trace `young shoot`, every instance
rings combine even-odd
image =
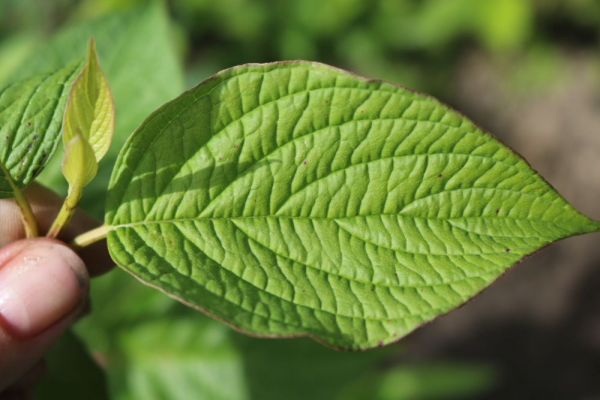
[[[108,150],[114,132],[114,105],[111,93],[105,77],[100,67],[96,52],[94,39],[90,37],[86,62],[72,86],[68,97],[63,120],[63,143],[65,148],[62,169],[64,175],[69,184],[68,194],[60,211],[47,234],[48,237],[56,238],[69,221],[75,211],[82,194],[83,189],[96,175],[99,162]]]

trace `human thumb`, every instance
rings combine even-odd
[[[0,391],[9,386],[34,366],[52,344],[76,317],[87,298],[89,276],[81,259],[70,249],[60,242],[46,238],[18,241],[0,249]]]

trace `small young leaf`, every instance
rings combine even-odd
[[[309,335],[337,348],[364,349],[396,341],[424,323],[459,306],[489,285],[511,266],[555,240],[600,229],[600,225],[576,211],[518,155],[465,118],[434,99],[388,83],[368,80],[325,65],[305,62],[242,66],[221,72],[157,110],[138,129],[123,148],[112,176],[107,203],[108,247],[115,262],[147,284],[251,334],[269,336]]]
[[[114,129],[114,104],[107,81],[99,65],[95,49],[95,43],[93,37],[89,41],[86,64],[72,86],[67,103],[63,123],[63,139],[65,147],[79,134],[88,142],[93,151],[96,161],[100,161],[109,148]]]
[[[11,187],[11,181],[16,187],[23,188],[29,184],[42,170],[55,150],[60,139],[61,122],[68,91],[71,83],[75,77],[80,63],[78,62],[56,72],[49,74],[39,75],[14,83],[0,91],[0,162],[4,167],[0,176],[0,198],[13,197],[13,191]]]
[[[90,38],[88,46],[88,50],[86,63],[74,82],[69,93],[63,123],[63,138],[65,149],[62,171],[69,184],[68,193],[58,214],[47,233],[47,237],[56,238],[72,217],[83,193],[82,189],[96,176],[98,168],[98,163],[106,153],[112,138],[114,127],[114,105],[107,82],[99,66],[96,54],[94,38]]]
[[[77,188],[83,188],[94,178],[97,172],[98,166],[93,149],[84,137],[80,134],[75,134],[68,144],[65,149],[64,159],[62,169],[64,175],[70,187]]]
[[[68,25],[43,42],[18,69],[18,74],[10,79],[46,72],[80,57],[86,50],[86,43],[81,39],[94,36],[101,59],[102,65],[115,101],[115,112],[118,117],[115,121],[115,131],[110,148],[100,164],[98,174],[86,189],[79,204],[88,211],[99,217],[104,216],[104,200],[111,173],[119,151],[129,136],[151,112],[183,91],[184,81],[181,63],[170,34],[173,28],[170,24],[168,11],[164,1],[149,1],[130,7],[124,6],[99,18]],[[61,172],[62,154],[56,154],[39,178],[40,182],[60,193],[66,194],[67,186]]]

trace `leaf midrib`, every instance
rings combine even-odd
[[[532,196],[538,198],[535,194],[522,192],[508,189],[492,188],[459,188],[451,190],[447,190],[432,194],[416,199],[405,205],[399,212],[394,213],[360,214],[354,216],[336,217],[289,216],[273,214],[248,216],[214,217],[202,216],[179,218],[174,218],[162,220],[145,220],[122,224],[108,225],[115,228],[120,227],[132,226],[151,223],[172,223],[180,221],[226,220],[258,219],[267,218],[297,219],[320,220],[344,220],[365,217],[373,217],[389,215],[394,216],[402,216],[406,217],[448,221],[468,218],[477,219],[499,219],[516,220],[546,223],[551,224],[557,227],[561,227],[557,223],[541,219],[521,218],[510,218],[497,216],[463,217],[450,217],[446,218],[418,216],[403,212],[406,208],[418,201],[434,196],[457,191],[474,190],[480,190],[501,191],[515,193],[524,196]],[[201,211],[203,212],[209,207],[207,206]]]
[[[409,217],[413,219],[439,220],[444,221],[451,221],[468,219],[479,220],[495,219],[502,220],[525,221],[549,224],[559,228],[562,227],[556,223],[550,221],[533,219],[512,218],[504,217],[458,217],[442,218],[415,216],[398,213],[383,213],[379,214],[371,214],[342,217],[317,217],[295,216],[268,215],[250,216],[220,217],[201,217],[175,218],[160,220],[146,220],[128,223],[124,223],[111,225],[107,225],[108,230],[115,230],[121,228],[128,228],[152,224],[174,224],[180,222],[224,221],[230,221],[250,219],[265,219],[269,218],[280,219],[303,220],[326,220],[330,221],[354,219],[360,218],[386,216],[392,216]],[[600,222],[598,228],[600,231]]]

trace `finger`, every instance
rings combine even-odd
[[[36,364],[51,345],[76,318],[87,297],[89,286],[89,277],[83,261],[68,247],[55,240],[41,238],[19,241],[0,249],[0,391],[12,385]]]
[[[25,194],[33,210],[41,234],[47,232],[62,205],[62,199],[52,191],[40,185],[34,183],[25,190]],[[0,226],[0,247],[25,237],[25,233],[20,217],[20,212],[13,200],[0,200],[0,214],[2,222]],[[114,265],[108,253],[105,239],[83,249],[79,253],[86,264],[91,276],[97,276],[107,271]],[[74,216],[59,238],[67,243],[76,236],[100,225],[98,221],[81,210],[77,210]]]

